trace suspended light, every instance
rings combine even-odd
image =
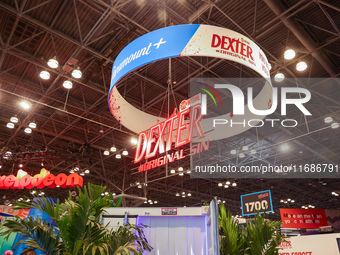
[[[272,68],[272,66],[269,62],[268,65],[269,70],[273,69]]]
[[[178,170],[179,171],[183,171],[183,167],[179,167]]]
[[[122,153],[122,155],[127,156],[128,155],[128,151],[126,150],[125,149]]]
[[[33,129],[35,129],[37,126],[35,122],[30,122],[28,126]]]
[[[71,81],[67,80],[66,79],[63,83],[63,87],[67,89],[72,89],[73,85],[73,83]]]
[[[41,166],[44,166],[44,162],[41,162]]]
[[[191,196],[191,193],[188,193],[187,196]]]
[[[28,134],[31,134],[32,133],[32,129],[30,128],[25,128],[24,132]]]
[[[138,142],[139,141],[135,138],[131,138],[131,140],[130,140],[132,144],[136,145]]]
[[[289,198],[286,200],[289,202],[292,200]]]
[[[171,174],[175,174],[176,171],[173,169],[171,169],[170,172]]]
[[[6,127],[12,129],[16,126],[12,123],[10,122],[9,123],[8,122],[6,126],[8,126]]]
[[[183,176],[184,174],[185,173],[181,172],[180,171],[179,176]]]
[[[285,201],[281,199],[280,202],[283,203]]]
[[[283,81],[285,77],[283,73],[277,73],[274,77],[275,82],[279,82]]]
[[[53,68],[55,68],[53,69],[58,68],[59,64],[57,60],[56,61],[56,57],[49,59],[47,63],[49,67]]]
[[[247,151],[248,150],[248,146],[243,146],[242,149],[243,151]]]
[[[159,201],[154,201],[154,204],[157,204],[158,202]]]
[[[218,182],[218,186],[221,187],[224,185],[220,182],[219,184]]]
[[[148,201],[144,201],[145,205],[147,202]]]
[[[307,66],[306,62],[302,61],[298,63],[297,62],[296,69],[298,71],[302,71],[306,70]]]
[[[295,51],[293,49],[289,49],[285,51],[284,54],[284,58],[288,60],[293,59],[296,55]]]
[[[230,154],[234,155],[238,152],[236,150],[232,150],[231,149]]]
[[[18,123],[18,118],[15,116],[14,116],[10,118],[10,122],[14,123]]]
[[[107,195],[110,193],[106,192],[103,194]]]
[[[185,198],[187,196],[183,195],[182,194],[182,198]]]
[[[50,73],[49,72],[44,70],[45,71],[41,71],[39,75],[42,79],[47,80],[50,78]]]
[[[79,167],[75,167],[74,169],[75,171],[79,171]]]
[[[252,149],[251,152],[251,154],[256,154],[256,150],[254,149]]]
[[[224,185],[224,188],[229,188],[229,185]]]
[[[111,153],[107,150],[107,149],[102,153],[107,156]]]
[[[70,171],[71,174],[75,172],[74,171],[73,169],[71,170]]]
[[[236,187],[237,185],[236,181],[235,183],[234,181],[232,184],[233,187]]]
[[[294,203],[295,201],[296,200],[291,200],[291,203]]]
[[[190,174],[191,172],[191,170],[187,170],[187,174]]]
[[[331,126],[333,129],[339,128],[339,123],[332,123]]]
[[[280,148],[282,152],[283,151],[288,151],[289,150],[289,146],[286,142],[285,144],[282,144]]]
[[[227,181],[226,184],[229,185],[232,183],[229,181]]]
[[[239,156],[240,158],[244,158],[245,156],[245,154],[244,153],[240,153]]]
[[[104,196],[106,194],[102,193],[101,192],[101,196]]]
[[[78,66],[77,68],[72,71],[72,76],[77,79],[81,78],[82,77],[82,73],[79,68]]]
[[[19,168],[22,168],[23,166],[23,164],[19,164]]]
[[[80,173],[81,176],[85,176],[85,173]]]
[[[120,154],[116,154],[115,158],[120,159],[121,159],[121,155]]]
[[[116,152],[117,150],[115,146],[112,146],[110,149],[111,152]]]
[[[178,193],[176,193],[176,196],[180,196],[180,194]]]
[[[88,169],[83,172],[86,174],[90,173],[90,172]]]
[[[326,117],[324,120],[325,123],[331,123],[333,120],[333,118],[331,117]],[[12,120],[12,122],[13,122],[13,121]]]
[[[116,193],[111,194],[114,196],[116,196]]]
[[[139,185],[136,187],[141,188],[142,188],[142,185]]]
[[[30,104],[25,101],[21,101],[20,103],[21,107],[25,109],[29,109],[30,108]]]

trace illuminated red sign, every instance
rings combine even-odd
[[[83,184],[83,179],[79,174],[74,173],[68,176],[62,172],[56,176],[52,174],[44,168],[42,168],[40,173],[33,176],[31,176],[23,170],[19,170],[16,176],[12,175],[6,176],[0,176],[0,189],[22,189],[24,188],[31,189],[34,187],[41,189],[45,187],[54,188],[59,185],[62,188],[73,188],[77,186],[82,188]]]
[[[281,219],[283,223],[283,228],[291,228],[312,229],[316,229],[322,226],[328,226],[325,210],[321,209],[280,209]]]
[[[196,96],[181,103],[179,113],[176,108],[170,117],[163,122],[158,123],[150,128],[149,131],[143,131],[139,134],[136,152],[134,160],[134,163],[138,163],[143,159],[149,160],[149,161],[143,164],[139,168],[140,172],[164,165],[175,160],[179,160],[189,156],[193,155],[209,148],[209,140],[205,143],[192,146],[188,155],[184,155],[184,150],[182,149],[165,155],[153,160],[148,159],[154,158],[159,155],[181,147],[191,142],[195,133],[198,139],[201,139],[205,137],[204,132],[200,123],[203,117],[201,110],[200,98],[200,94],[196,95]]]

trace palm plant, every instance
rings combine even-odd
[[[220,247],[222,255],[277,255],[279,250],[277,247],[280,243],[285,241],[285,236],[280,234],[279,230],[281,223],[280,221],[265,220],[265,215],[257,214],[254,221],[248,221],[246,227],[239,227],[237,222],[232,216],[230,212],[227,213],[224,204],[221,204],[220,208],[219,223],[221,238]]]
[[[29,247],[25,250],[37,249],[43,252],[47,255],[78,255],[82,254],[103,255],[111,254],[128,255],[130,251],[134,254],[142,254],[143,249],[151,249],[143,234],[143,226],[130,225],[126,227],[123,226],[118,232],[110,230],[107,227],[100,224],[100,216],[104,212],[104,208],[113,203],[109,196],[101,197],[101,194],[105,191],[106,187],[89,184],[84,187],[84,192],[78,187],[79,196],[76,202],[73,199],[71,193],[64,203],[60,203],[59,200],[55,203],[50,199],[44,197],[28,202],[27,201],[19,202],[15,205],[15,209],[38,209],[48,214],[58,227],[54,228],[38,217],[35,218],[31,216],[25,219],[17,218],[13,220],[4,221],[3,225],[6,229],[0,234],[7,237],[13,232],[23,235],[29,239],[20,240],[15,246],[23,243]],[[123,231],[132,231],[133,230],[139,232],[139,236],[131,232],[129,232],[129,238],[125,238],[127,233]],[[119,238],[121,234],[125,239],[117,244],[114,240]]]

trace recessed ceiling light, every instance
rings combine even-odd
[[[73,85],[73,83],[71,81],[67,80],[66,79],[63,83],[63,87],[67,89],[72,89]]]
[[[275,82],[279,82],[283,81],[285,77],[283,73],[277,73],[274,77]]]
[[[285,51],[284,54],[284,58],[288,60],[293,59],[296,55],[295,51],[293,49],[289,49]]]
[[[42,79],[47,80],[50,78],[50,73],[49,72],[44,70],[45,71],[41,71],[39,75]]]
[[[298,63],[297,62],[296,69],[298,71],[302,71],[306,70],[307,66],[307,63],[303,61],[302,61]]]

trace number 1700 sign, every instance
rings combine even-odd
[[[244,195],[241,195],[241,199],[242,215],[244,216],[253,215],[259,212],[260,213],[269,213],[273,211],[273,209],[270,190],[265,190],[267,191],[263,191]]]

